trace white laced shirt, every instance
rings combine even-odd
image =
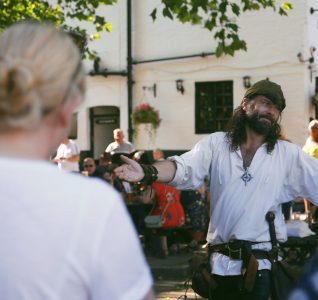
[[[211,205],[210,222],[207,237],[208,243],[212,245],[226,243],[231,239],[237,239],[255,242],[262,242],[252,246],[253,249],[269,250],[271,248],[269,230],[265,216],[268,211],[273,211],[275,215],[275,223],[277,239],[282,242],[287,240],[286,228],[281,210],[281,204],[299,197],[307,198],[316,205],[318,204],[318,160],[304,153],[301,148],[296,145],[286,141],[278,140],[272,153],[267,153],[267,144],[263,144],[256,152],[247,172],[251,177],[243,180],[244,170],[241,150],[231,151],[224,132],[218,132],[210,135],[198,142],[192,150],[180,156],[173,156],[168,159],[176,162],[177,170],[174,179],[170,184],[176,186],[180,189],[194,189],[200,187],[207,175],[210,179]],[[215,252],[211,257],[212,273],[223,275],[237,275],[241,273],[242,261],[231,260],[226,256]],[[264,259],[259,261],[259,269],[270,269],[270,262]]]

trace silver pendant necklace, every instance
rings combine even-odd
[[[253,178],[250,172],[249,171],[249,167],[252,161],[254,155],[249,155],[251,156],[246,155],[246,153],[243,154],[243,151],[240,152],[242,153],[243,167],[244,171],[242,176],[241,177],[241,178],[245,184],[245,187],[249,181]]]
[[[244,167],[243,165],[244,171],[244,172],[242,176],[241,177],[241,178],[245,184],[245,187],[249,181],[253,178],[251,174],[249,172],[248,167]]]

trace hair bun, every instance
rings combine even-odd
[[[80,61],[80,53],[68,35],[63,30],[57,30],[53,24],[48,24],[44,22],[22,21],[11,26],[0,35],[0,131],[15,128],[31,130],[36,128],[47,115],[60,105],[63,101],[74,100],[78,95],[83,96],[85,89],[85,74]]]
[[[15,60],[11,58],[7,58],[5,59],[0,59],[0,116],[8,119],[20,116],[26,116],[32,112],[40,115],[41,111],[40,103],[36,94],[35,85],[36,81],[32,66],[27,60]]]

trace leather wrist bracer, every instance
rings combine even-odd
[[[140,182],[143,183],[147,184],[145,185],[150,185],[158,179],[158,170],[152,165],[147,165],[141,164],[141,166],[145,175],[144,176]]]

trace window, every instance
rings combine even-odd
[[[233,113],[233,81],[220,81],[218,82],[199,82],[195,83],[195,134],[201,134],[212,133],[218,131],[224,131],[226,127],[227,122],[231,117]]]

